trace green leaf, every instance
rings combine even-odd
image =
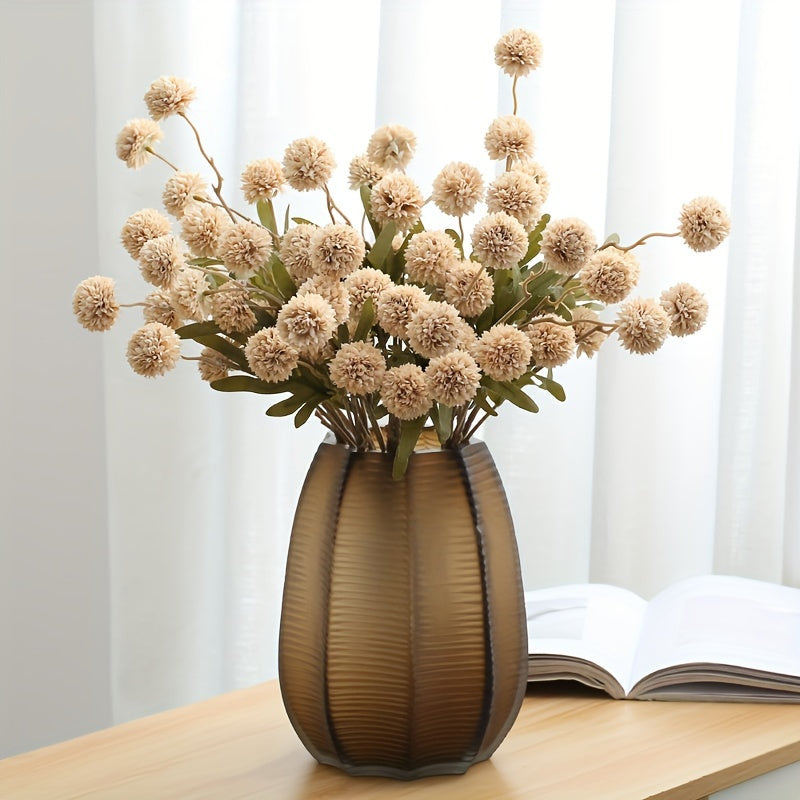
[[[494,313],[494,306],[490,304],[482,313],[475,322],[476,333],[480,334],[492,327],[495,316]]]
[[[440,444],[444,446],[452,434],[453,420],[453,411],[452,407],[441,404],[435,404],[432,410],[431,414]]]
[[[301,363],[296,369],[298,374],[296,381],[293,377],[290,381],[304,385],[323,395],[330,396],[335,393],[334,386],[327,377],[327,373],[321,373],[316,371],[316,369],[309,365],[305,365]]]
[[[525,410],[536,413],[539,409],[536,403],[522,389],[510,382],[499,382],[485,376],[481,379],[481,384],[486,387],[489,391]]]
[[[227,392],[248,392],[262,394],[278,394],[293,391],[293,387],[304,387],[304,385],[291,380],[276,383],[268,382],[249,376],[230,376],[211,382],[211,387],[218,391]]]
[[[409,459],[414,450],[420,434],[422,432],[427,416],[423,415],[415,419],[401,422],[401,430],[393,463],[393,469],[392,473],[394,480],[399,480],[403,478],[406,472]]]
[[[289,228],[290,216],[290,207],[287,203],[284,219],[284,225],[283,229],[285,235]]]
[[[539,254],[542,235],[551,218],[549,214],[544,214],[535,228],[528,235],[529,246],[528,250],[519,265],[525,265]]]
[[[247,372],[251,372],[250,368],[245,355],[241,349],[226,339],[219,335],[192,336],[195,341],[204,346],[215,350],[225,356],[240,368]]]
[[[368,185],[362,184],[359,188],[360,199],[364,208],[365,214],[376,239],[379,237],[381,231],[380,227],[372,215],[371,204],[371,189]]]
[[[219,288],[230,280],[229,275],[225,272],[210,272],[205,274],[206,280],[211,282],[213,288]]]
[[[222,265],[224,263],[220,260],[214,258],[198,257],[186,261],[187,264],[193,266],[207,267],[210,266]]]
[[[615,245],[619,244],[620,238],[617,233],[611,233],[605,240],[599,249],[601,249],[606,246]]]
[[[316,224],[309,220],[301,217],[292,217],[292,221],[299,225],[302,224],[307,224],[312,225],[317,228]]]
[[[539,386],[550,393],[553,397],[562,402],[566,401],[566,394],[564,389],[561,384],[549,378],[537,374],[534,379],[539,382]]]
[[[293,395],[274,404],[267,409],[266,414],[273,417],[288,416],[296,412],[307,403],[309,399],[307,396]]]
[[[285,301],[296,295],[297,287],[288,272],[285,266],[275,254],[270,261],[272,278],[276,288]]]
[[[367,298],[363,305],[355,332],[352,338],[353,341],[360,341],[365,340],[375,321],[375,313],[373,303],[371,298]]]
[[[451,237],[454,241],[461,255],[462,260],[464,257],[464,253],[463,242],[458,232],[453,229],[447,228],[449,229],[445,229],[445,233]]]
[[[532,297],[539,299],[544,296],[550,295],[553,285],[557,283],[562,278],[554,270],[545,270],[542,274],[534,278],[528,283],[526,288]]]
[[[181,339],[193,339],[197,336],[220,333],[220,330],[216,322],[211,320],[202,322],[188,324],[179,328],[175,331]]]
[[[368,252],[366,257],[369,264],[375,268],[388,273],[390,271],[384,268],[388,256],[392,253],[392,242],[394,237],[397,232],[397,227],[395,223],[390,220],[383,228],[377,236],[375,242]]]
[[[278,234],[278,229],[273,206],[271,200],[264,200],[262,199],[257,201],[257,211],[260,222],[266,228],[276,234]]]
[[[507,270],[495,270],[493,278],[494,282],[494,294],[493,298],[494,316],[495,320],[499,319],[506,314],[517,301],[520,287],[519,286],[519,270],[515,268]]]
[[[295,416],[294,421],[295,428],[298,428],[307,422],[317,407],[325,398],[319,395],[317,395],[305,403],[299,410]]]
[[[485,412],[494,417],[498,416],[498,413],[495,408],[490,405],[484,391],[479,391],[474,401],[475,405]],[[498,401],[498,406],[504,401],[501,397]]]

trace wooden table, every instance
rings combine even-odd
[[[0,797],[16,800],[179,800],[238,800],[242,798],[272,800],[419,798],[473,800],[532,798],[539,800],[635,800],[662,798],[694,800],[800,759],[800,706],[786,705],[618,701],[566,684],[530,688],[515,727],[490,761],[472,767],[465,775],[430,778],[408,783],[374,778],[351,778],[334,769],[317,765],[300,745],[283,712],[277,685],[274,681],[0,761]]]

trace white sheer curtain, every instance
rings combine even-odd
[[[591,580],[619,583],[648,594],[685,575],[716,570],[800,585],[800,436],[798,364],[798,164],[800,156],[800,8],[791,0],[561,0],[228,0],[94,0],[95,120],[96,157],[99,263],[70,263],[71,285],[93,273],[113,275],[124,300],[139,300],[146,288],[117,240],[124,218],[141,207],[158,207],[167,168],[156,161],[132,173],[113,157],[113,140],[125,120],[145,114],[141,96],[154,77],[181,74],[199,87],[192,115],[226,179],[227,195],[239,206],[238,170],[255,157],[278,157],[295,136],[316,135],[331,144],[340,166],[332,190],[339,203],[357,215],[357,204],[345,184],[346,166],[378,124],[401,122],[416,131],[420,147],[409,171],[425,187],[446,160],[469,160],[491,175],[481,141],[490,119],[511,109],[510,83],[493,64],[492,47],[501,32],[516,25],[535,29],[545,42],[544,66],[519,84],[520,111],[531,123],[553,187],[547,209],[553,216],[582,216],[601,237],[615,230],[627,242],[648,231],[673,229],[681,203],[696,195],[713,194],[732,209],[733,231],[728,243],[710,255],[696,255],[677,240],[655,240],[641,249],[641,292],[652,296],[681,279],[706,291],[712,308],[707,328],[691,339],[670,341],[657,355],[635,358],[611,344],[594,360],[571,363],[558,374],[569,396],[565,405],[541,396],[539,416],[510,409],[485,429],[512,505],[528,586]],[[140,319],[133,308],[105,338],[97,377],[105,392],[111,653],[109,671],[115,723],[274,676],[283,564],[294,504],[322,430],[314,421],[296,431],[288,421],[265,418],[263,398],[216,394],[200,385],[191,363],[155,383],[134,376],[124,360],[125,344]],[[203,169],[186,126],[169,119],[162,151],[183,169]],[[322,218],[325,206],[320,197],[292,194],[292,215]]]
[[[445,160],[464,159],[492,174],[481,140],[488,121],[511,108],[509,85],[492,63],[492,46],[500,32],[516,25],[537,29],[546,44],[544,66],[520,85],[520,107],[537,132],[538,154],[553,182],[549,213],[584,217],[601,235],[615,230],[627,242],[652,229],[673,229],[680,203],[699,194],[714,194],[731,208],[735,223],[729,244],[710,255],[697,256],[677,241],[656,240],[642,249],[642,293],[651,295],[679,280],[691,280],[708,294],[713,312],[706,330],[692,340],[672,340],[658,355],[634,358],[613,345],[594,362],[580,361],[561,371],[568,403],[543,402],[539,417],[510,409],[485,431],[509,492],[528,585],[590,580],[616,582],[647,594],[684,575],[715,570],[798,584],[798,532],[791,504],[797,477],[786,471],[798,439],[789,437],[799,117],[800,60],[791,43],[800,30],[793,3],[730,3],[725,0],[564,2],[275,2],[96,3],[97,139],[110,142],[123,120],[143,113],[139,98],[151,79],[164,72],[189,76],[200,90],[192,112],[236,199],[238,169],[253,157],[279,157],[288,140],[313,133],[330,142],[342,166],[363,148],[374,126],[398,120],[417,132],[420,147],[410,172],[427,186]],[[264,419],[262,399],[205,393],[189,367],[152,386],[131,374],[121,355],[129,331],[120,325],[106,348],[114,709],[122,719],[273,675],[282,568],[294,501],[322,430],[313,423],[297,432],[283,420]],[[165,171],[158,163],[132,175],[99,150],[102,256],[124,288],[136,292],[139,278],[115,240],[121,220],[139,206],[156,204]],[[182,166],[201,168],[188,131],[170,120],[163,150]],[[320,196],[292,196],[292,214],[316,218],[324,211]],[[358,212],[340,169],[332,190],[345,208]]]

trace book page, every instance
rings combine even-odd
[[[536,656],[566,656],[593,662],[614,677],[627,693],[634,655],[643,619],[647,606],[646,602],[628,590],[601,584],[563,586],[526,592],[525,597],[528,632],[529,653],[534,665]]]
[[[790,675],[800,675],[800,589],[731,576],[703,576],[684,580],[658,594],[649,604],[644,620],[640,642],[631,677],[631,684],[657,670],[680,664],[722,664]]]

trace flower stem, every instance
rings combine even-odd
[[[336,434],[340,441],[344,442],[357,449],[357,443],[352,433],[348,428],[348,424],[341,411],[333,406],[328,401],[318,406],[316,410],[316,414],[324,424]]]
[[[198,130],[185,113],[186,112],[177,112],[187,123],[193,132],[199,149],[203,157],[212,169],[216,177],[217,183],[213,187],[214,192],[218,199],[221,205],[229,215],[232,221],[236,222],[234,214],[225,201],[221,193],[223,178],[212,157],[208,155],[203,146]]]
[[[372,425],[375,437],[382,452],[386,452],[386,445],[379,422],[377,419],[372,402],[365,398],[364,398],[363,402],[368,416]]]
[[[513,305],[495,324],[500,324],[505,322],[509,319],[527,303],[531,296],[527,288],[528,284],[542,273],[535,271],[531,271],[520,284],[523,294],[522,298]],[[538,304],[532,313],[534,313],[539,309]],[[565,293],[559,300],[560,303]]]
[[[327,208],[333,223],[336,224],[336,220],[332,211],[336,211],[342,218],[344,222],[352,227],[352,224],[348,218],[334,202],[327,184],[324,184],[323,187],[326,197]]]
[[[258,224],[251,218],[232,208],[230,208],[220,203],[215,202],[206,197],[203,197],[199,195],[193,195],[192,199],[197,202],[205,203],[214,207],[221,208],[245,221],[249,222],[253,224]],[[269,231],[274,236],[274,232]]]
[[[475,423],[473,421],[477,415],[479,408],[476,406],[472,413],[468,424],[472,426],[468,428],[465,438],[465,442],[473,437],[476,432],[486,421],[489,417],[494,415],[490,411],[486,411]],[[496,409],[499,403],[492,406],[492,412]]]
[[[513,109],[512,114],[515,115],[517,114],[518,106],[518,101],[516,91],[518,76],[514,75],[512,83],[512,87]]]
[[[679,231],[671,233],[657,232],[650,233],[643,236],[631,245],[625,246],[609,242],[601,246],[598,250],[602,250],[611,247],[623,252],[627,252],[638,246],[645,244],[647,240],[653,237],[658,237],[673,238],[681,235]]]
[[[146,146],[145,150],[155,157],[160,160],[175,171],[178,171],[178,167],[173,164],[169,161],[163,156],[151,148],[152,147]]]

